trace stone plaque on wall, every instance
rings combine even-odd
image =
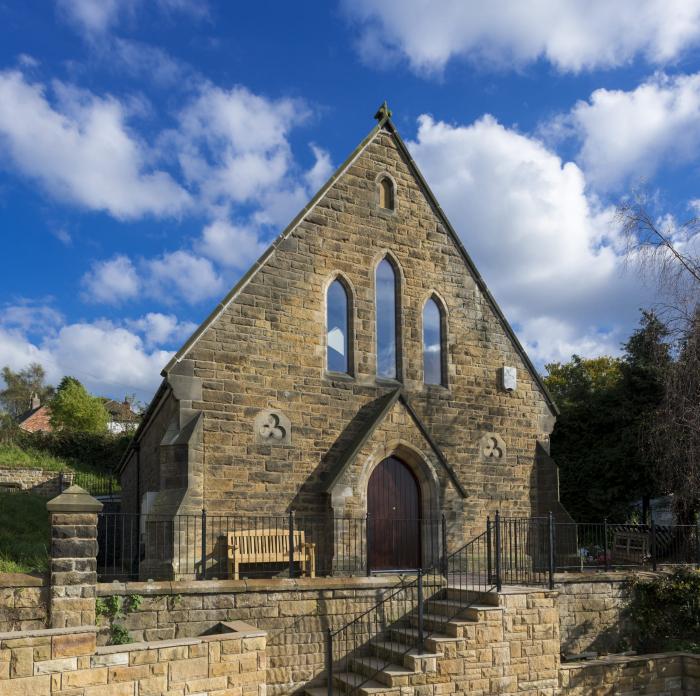
[[[481,439],[479,445],[479,453],[481,458],[485,461],[495,463],[505,461],[506,455],[506,448],[505,443],[501,437],[495,433],[486,433]]]
[[[291,444],[291,423],[288,417],[278,410],[270,409],[266,409],[259,412],[256,417],[254,423],[254,429],[255,441],[258,444],[271,445],[286,445]]]

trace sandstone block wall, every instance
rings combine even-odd
[[[96,628],[55,629],[17,634],[0,634],[0,696],[156,696],[166,693],[171,696],[199,693],[212,695],[265,696],[266,641],[264,632],[251,630],[235,631],[227,628],[225,633],[181,641],[162,641],[98,648],[94,645]]]
[[[48,620],[48,604],[49,592],[47,578],[20,574],[0,574],[0,632],[35,630],[46,628]]]
[[[624,635],[625,628],[623,612],[627,602],[624,590],[624,584],[629,575],[625,573],[608,573],[585,576],[556,576],[556,588],[559,593],[557,604],[559,615],[562,654],[577,654],[588,651],[593,651],[603,654],[625,650]]]
[[[128,613],[121,623],[128,629],[133,640],[175,639],[200,635],[221,621],[242,620],[267,632],[268,669],[267,674],[268,690],[271,695],[292,693],[322,674],[325,667],[324,648],[326,628],[339,628],[360,613],[371,608],[400,581],[396,576],[379,578],[331,579],[316,582],[302,579],[266,581],[262,580],[141,583],[106,583],[97,585],[97,595],[101,597],[140,594],[143,599],[137,611]],[[106,642],[108,638],[106,622],[103,618],[99,642]]]
[[[59,472],[25,468],[0,468],[0,490],[16,490],[27,491],[47,497],[55,497],[61,493],[61,476]],[[69,487],[73,480],[73,472],[65,472],[63,476],[63,488]]]
[[[648,696],[696,696],[700,691],[700,656],[681,653],[664,653],[666,654],[606,658],[583,663],[563,664],[560,671],[561,696],[617,696],[629,694],[644,694]]]

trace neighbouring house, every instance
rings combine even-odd
[[[131,403],[126,399],[119,401],[109,399],[104,401],[104,405],[109,417],[107,428],[110,433],[117,434],[135,431],[140,421],[140,416],[132,410]]]
[[[156,514],[161,521],[185,515],[282,516],[294,511],[297,516],[371,520],[362,533],[372,537],[356,549],[367,571],[413,568],[430,563],[423,523],[444,518],[448,537],[457,543],[484,529],[486,515],[534,516],[550,511],[563,520],[570,519],[558,500],[558,470],[547,452],[557,409],[536,370],[465,249],[479,229],[462,230],[461,242],[414,162],[384,104],[372,130],[163,368],[163,379],[120,464],[124,512]],[[345,526],[329,524],[334,541],[322,553],[337,554]],[[159,544],[178,545],[178,525],[171,525]]]
[[[33,393],[30,407],[26,412],[20,415],[17,419],[18,428],[28,432],[51,432],[53,429],[50,421],[51,417],[51,410],[49,405],[42,405],[38,396]]]

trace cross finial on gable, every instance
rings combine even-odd
[[[386,99],[378,110],[374,116],[375,119],[379,121],[383,120],[386,117],[390,118],[392,116],[392,112],[389,108]]]

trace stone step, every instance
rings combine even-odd
[[[425,637],[425,648],[431,652],[442,654],[441,647],[448,643],[454,643],[458,638],[443,633],[435,632]],[[418,629],[407,626],[391,628],[390,633],[391,637],[394,641],[404,643],[409,645],[414,643],[418,637]]]
[[[387,639],[375,639],[370,644],[370,648],[376,656],[390,660],[398,664],[402,663],[408,668],[418,672],[424,673],[436,671],[437,665],[437,660],[441,654],[436,652],[422,651],[415,648],[411,648],[405,643],[400,642]]]
[[[306,688],[305,691],[306,696],[329,696],[327,686],[322,686],[320,687]],[[344,696],[344,692],[334,687],[331,691],[331,696]]]
[[[439,633],[454,637],[464,637],[466,627],[474,627],[475,623],[473,620],[456,618],[447,620],[445,616],[434,614],[425,613],[423,617],[425,634],[435,631]],[[409,620],[412,626],[417,627],[419,620],[418,613],[409,615]]]
[[[447,598],[461,600],[459,601],[474,602],[486,605],[499,606],[499,597],[498,593],[494,591],[488,592],[465,588],[453,587],[447,587]]]
[[[411,677],[420,673],[401,665],[392,663],[376,656],[365,656],[352,659],[352,671],[362,674],[387,686],[392,687],[409,686]]]
[[[351,689],[363,696],[370,696],[399,695],[401,691],[401,687],[391,687],[372,679],[368,680],[365,675],[352,672],[343,672],[345,673],[334,674],[334,683],[340,687],[341,693],[344,688],[346,692]]]
[[[486,618],[485,614],[492,612],[499,612],[504,611],[502,607],[486,604],[482,604],[474,603],[468,606],[460,606],[461,602],[454,600],[443,600],[430,600],[425,603],[426,612],[431,614],[475,621],[482,620]]]

